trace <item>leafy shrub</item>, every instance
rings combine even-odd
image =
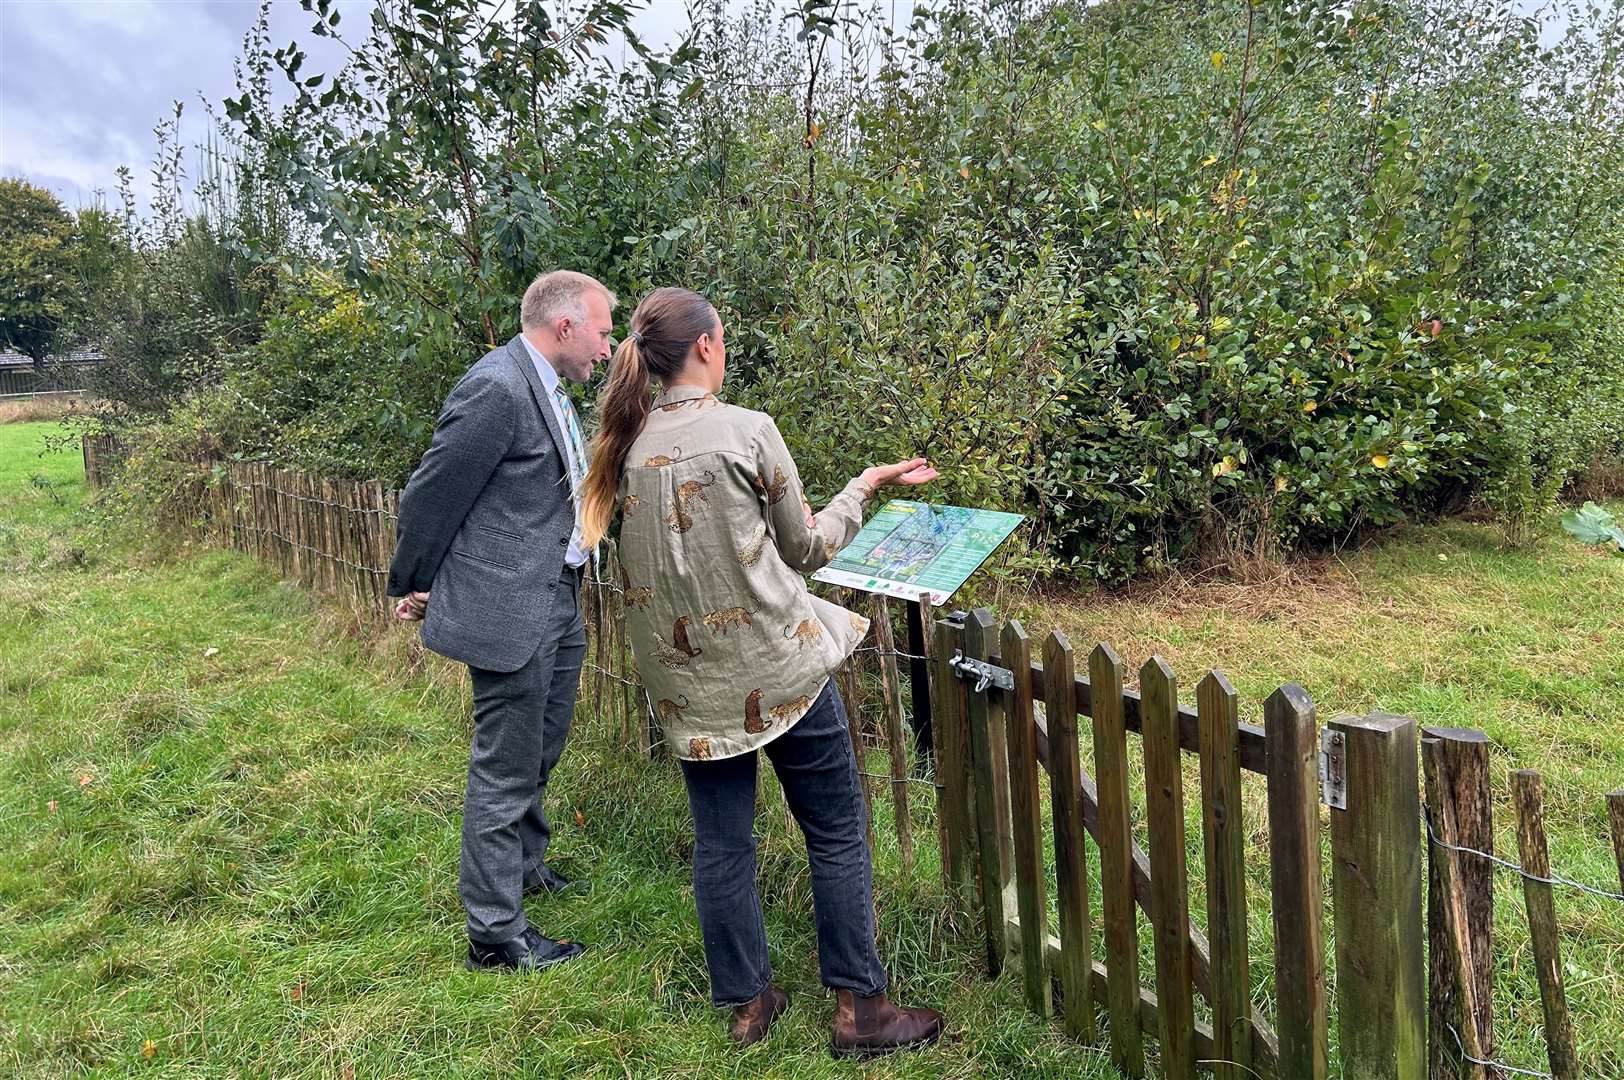
[[[893,28],[845,3],[809,0],[783,21],[702,5],[690,40],[661,57],[632,42],[633,63],[611,68],[589,45],[625,13],[602,2],[565,28],[534,4],[491,18],[475,0],[456,0],[434,12],[389,7],[352,38],[348,69],[311,76],[300,52],[249,40],[249,87],[228,105],[255,168],[308,223],[299,256],[275,272],[261,337],[225,350],[201,381],[232,451],[401,482],[425,444],[439,399],[479,352],[513,332],[519,291],[537,269],[568,264],[597,274],[630,301],[653,284],[686,283],[710,295],[728,319],[733,399],[777,415],[813,488],[829,492],[865,461],[928,452],[945,471],[934,498],[1020,510],[1031,517],[1026,568],[1114,578],[1182,563],[1239,565],[1481,497],[1516,539],[1584,465],[1619,454],[1623,411],[1624,23],[1615,3],[1528,19],[1479,0],[1175,5],[953,0]],[[294,105],[272,108],[268,73],[279,67],[292,82]],[[344,30],[329,3],[310,0],[325,35]]]

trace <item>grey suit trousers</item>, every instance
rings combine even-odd
[[[536,653],[518,670],[505,673],[470,666],[474,701],[474,727],[464,807],[459,893],[467,913],[467,934],[472,941],[489,944],[513,939],[528,928],[522,904],[522,890],[541,867],[552,830],[543,806],[549,774],[559,759],[569,733],[587,641],[579,604],[581,572],[565,565],[558,597]]]

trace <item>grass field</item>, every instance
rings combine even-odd
[[[946,1008],[952,1029],[942,1048],[861,1068],[832,1062],[824,1050],[831,1004],[818,986],[806,861],[769,784],[763,792],[761,883],[777,970],[794,1004],[772,1039],[744,1054],[733,1051],[706,1000],[703,960],[687,877],[687,805],[671,765],[629,760],[585,714],[553,785],[556,866],[592,883],[588,893],[530,904],[531,918],[549,933],[590,943],[588,956],[536,979],[465,973],[455,878],[470,704],[457,670],[418,650],[409,630],[366,634],[243,556],[174,545],[84,507],[76,453],[39,454],[52,424],[0,424],[0,1075],[149,1075],[187,1076],[1112,1077],[1103,1050],[1079,1045],[1025,1013],[1015,972],[991,983],[980,974],[975,935],[947,924],[926,821],[920,819],[921,866],[907,879],[898,871],[883,799],[877,818],[880,944],[900,997]],[[1556,865],[1601,885],[1613,876],[1599,794],[1624,783],[1624,564],[1550,536],[1526,554],[1499,551],[1486,528],[1458,523],[1403,533],[1380,547],[1271,585],[1162,588],[1103,602],[1060,597],[1023,604],[1029,629],[1065,628],[1076,644],[1108,636],[1132,664],[1159,650],[1190,684],[1209,663],[1230,671],[1249,717],[1274,683],[1293,678],[1312,690],[1324,714],[1378,707],[1487,730],[1498,742],[1496,769],[1530,765],[1546,772]],[[1624,911],[1601,900],[1559,896],[1571,1002],[1589,1076],[1623,1076],[1615,1037],[1624,1027]],[[1502,1057],[1537,1067],[1537,999],[1513,881],[1504,880],[1498,922]]]

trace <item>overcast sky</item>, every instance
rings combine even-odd
[[[182,140],[191,147],[209,131],[202,105],[235,94],[233,66],[258,9],[257,0],[0,0],[0,176],[21,176],[56,193],[70,208],[83,205],[101,191],[113,200],[118,166],[129,165],[135,172],[137,191],[144,209],[154,147],[153,124],[170,114],[176,99],[186,103]],[[296,0],[274,0],[270,40],[278,46],[298,37],[310,55],[305,71],[326,72],[336,68],[335,44],[307,34],[310,18]],[[637,32],[655,48],[668,47],[686,21],[684,0],[646,0],[634,21]],[[373,0],[335,0],[349,27],[365,20]],[[1543,6],[1545,0],[1517,0],[1525,12]],[[195,172],[195,155],[189,155],[187,170]],[[730,7],[742,8],[746,0],[729,0]]]
[[[185,102],[183,137],[188,145],[199,142],[208,131],[202,101],[215,103],[235,94],[233,65],[258,11],[258,0],[0,0],[0,176],[21,176],[56,193],[69,208],[85,204],[101,190],[113,201],[117,167],[129,164],[135,171],[138,191],[144,198],[154,149],[153,124],[170,114],[175,100]],[[279,46],[298,36],[310,54],[306,72],[329,71],[332,43],[306,34],[311,19],[294,0],[276,0],[272,7],[271,42]],[[686,22],[683,0],[653,0],[636,16],[635,29],[657,48],[668,43]],[[337,0],[343,25],[364,21],[372,0]]]

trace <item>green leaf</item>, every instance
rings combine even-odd
[[[1590,544],[1612,544],[1624,555],[1624,529],[1619,526],[1610,512],[1588,500],[1580,509],[1570,511],[1562,517],[1563,529],[1581,541]]]

